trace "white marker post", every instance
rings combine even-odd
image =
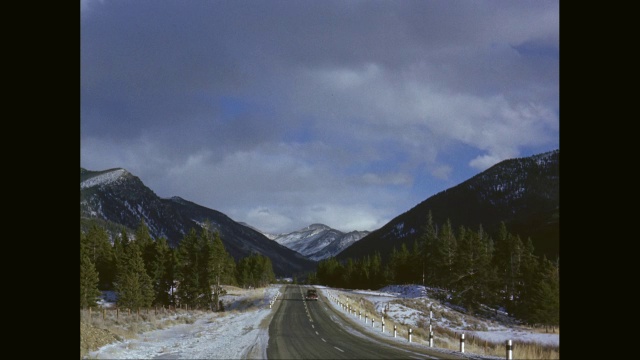
[[[397,329],[395,324],[394,326],[394,338],[398,337],[397,336]]]
[[[384,316],[381,317],[382,329],[383,334],[385,330]]]
[[[412,330],[413,329],[409,328],[408,337],[409,342],[411,343],[412,341]]]
[[[367,320],[368,316],[369,315],[365,314],[365,324],[369,323],[368,322]]]
[[[464,353],[464,333],[461,334],[460,343],[460,352]]]
[[[433,347],[433,332],[430,332],[429,335],[429,347]]]
[[[359,317],[359,319],[362,320],[361,311],[361,310],[358,311]]]
[[[372,327],[375,327],[375,320],[372,316]]]
[[[512,340],[507,340],[506,343],[506,358],[507,360],[511,360],[513,355],[513,349]]]

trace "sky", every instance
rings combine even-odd
[[[80,167],[96,171],[122,167],[136,176],[160,197],[180,196],[269,233],[291,232],[318,222],[342,231],[375,230],[419,203],[482,172],[502,160],[533,155],[559,149],[559,1],[457,1],[363,0],[320,1],[80,0]]]

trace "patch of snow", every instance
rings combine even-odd
[[[518,342],[528,342],[559,347],[559,333],[539,333],[526,328],[515,325],[504,325],[495,321],[462,315],[457,308],[449,304],[443,304],[429,296],[439,290],[419,285],[390,285],[376,291],[370,290],[339,290],[313,285],[318,288],[341,293],[345,295],[359,295],[373,303],[377,313],[381,314],[387,309],[385,317],[395,322],[402,323],[416,327],[420,319],[428,322],[429,314],[400,303],[400,299],[411,299],[415,301],[423,301],[425,308],[433,304],[434,311],[440,313],[442,317],[434,318],[434,324],[458,332],[464,332],[467,337],[475,336],[483,340],[502,343],[509,339]],[[481,331],[468,329],[469,323],[467,319],[473,319],[473,323],[487,329]],[[450,321],[447,314],[460,320],[456,323]],[[341,307],[335,306],[338,310],[342,311]]]
[[[95,186],[104,185],[109,184],[115,181],[119,178],[125,173],[125,169],[119,169],[113,171],[98,175],[84,181],[80,182],[80,188],[83,189]]]
[[[176,359],[180,358],[203,359],[236,359],[245,358],[250,350],[266,358],[266,347],[268,343],[268,329],[260,329],[260,323],[274,310],[269,308],[269,302],[279,291],[282,285],[272,285],[266,288],[249,290],[262,292],[246,310],[234,311],[243,301],[249,298],[246,291],[238,295],[228,294],[222,297],[224,304],[229,304],[226,312],[217,313],[205,312],[198,316],[193,324],[180,324],[164,329],[150,331],[139,335],[137,339],[129,339],[109,344],[89,354],[89,358],[104,359]]]

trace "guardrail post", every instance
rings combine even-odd
[[[513,350],[512,340],[507,340],[506,343],[506,359],[508,360],[512,360]]]
[[[408,337],[409,342],[411,343],[412,341],[412,330],[413,329],[409,328]]]
[[[465,333],[462,333],[460,339],[460,352],[464,353],[464,340],[465,342],[464,337],[465,339],[464,334]]]

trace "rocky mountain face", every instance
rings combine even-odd
[[[342,251],[368,234],[368,231],[353,231],[348,233],[344,233],[323,224],[312,224],[312,225],[290,233],[277,235],[265,234],[267,237],[272,239],[278,243],[312,259],[317,261],[337,255]]]
[[[257,231],[234,221],[224,214],[178,197],[165,199],[159,197],[138,178],[124,169],[119,168],[102,171],[91,171],[80,168],[80,189],[81,227],[89,221],[97,221],[112,228],[124,227],[133,231],[144,221],[153,238],[165,237],[174,248],[192,228],[201,231],[203,224],[208,223],[219,232],[226,249],[236,260],[254,253],[259,253],[270,258],[277,276],[293,276],[315,270],[316,262],[306,258],[300,254],[267,238]]]
[[[431,210],[434,224],[442,225],[448,218],[455,230],[462,226],[475,230],[481,225],[488,234],[495,234],[501,221],[505,223],[510,234],[519,235],[523,241],[530,237],[535,248],[534,253],[553,259],[559,255],[559,149],[534,156],[503,161],[462,183],[439,193],[427,199],[408,211],[396,217],[379,229],[371,233],[337,255],[337,259],[356,258],[377,251],[383,255],[391,253],[394,246],[398,250],[404,242],[410,250],[414,241],[422,236],[428,213]]]

